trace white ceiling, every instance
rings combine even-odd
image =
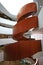
[[[11,14],[16,15],[17,15],[18,12],[20,8],[24,5],[28,3],[33,2],[33,0],[0,0],[0,4],[1,2],[2,4]]]

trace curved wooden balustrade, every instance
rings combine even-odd
[[[13,38],[15,39],[16,38],[18,40],[25,38],[23,37],[23,33],[24,33],[32,28],[34,28],[38,27],[38,17],[37,16],[33,16],[33,17],[28,18],[21,20],[23,21],[17,22],[19,23],[15,25],[13,31],[14,29],[13,34]]]
[[[38,27],[38,17],[37,16],[33,16],[33,13],[35,13],[37,11],[36,4],[35,3],[31,3],[24,6],[23,8],[21,8],[20,13],[17,15],[17,24],[13,27],[13,39],[15,39],[19,41],[14,44],[10,44],[5,46],[5,53],[6,53],[6,57],[5,57],[5,60],[18,60],[23,58],[26,58],[26,57],[31,57],[33,54],[37,53],[38,51],[41,51],[41,41],[40,40],[32,40],[32,39],[27,39],[25,37],[23,37],[23,34],[32,28],[35,28]],[[32,15],[32,17],[27,18],[28,17],[28,15]],[[22,17],[24,17],[22,18]],[[32,13],[31,12],[32,12]],[[31,13],[31,14],[30,13]]]
[[[36,3],[32,2],[32,3],[27,4],[22,7],[19,12],[17,16],[17,21],[19,21],[27,17],[28,16],[35,14],[37,12],[37,8]]]
[[[41,41],[39,40],[22,40],[24,41],[20,40],[22,41],[17,42],[14,44],[10,44],[6,46],[5,47],[6,56],[5,60],[11,60],[9,61],[13,60],[11,61],[15,60],[19,60],[27,57],[30,57],[35,53],[41,50],[41,46],[40,48],[41,44]]]

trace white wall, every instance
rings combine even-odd
[[[39,28],[43,27],[43,7],[42,7],[38,16],[39,24]]]

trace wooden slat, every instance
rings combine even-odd
[[[0,34],[0,38],[12,38],[12,35]]]

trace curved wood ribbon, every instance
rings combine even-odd
[[[19,21],[27,17],[28,16],[35,14],[37,12],[37,8],[36,3],[32,2],[32,3],[27,4],[22,7],[19,12],[17,16],[17,21]]]
[[[6,54],[5,59],[7,61],[11,61],[18,60],[28,57],[30,57],[34,54],[39,51],[41,51],[41,41],[39,40],[24,40],[22,41],[22,40],[13,44],[8,44],[10,45],[5,46],[5,54],[6,52],[5,56]]]
[[[34,13],[37,11],[36,6],[36,4],[35,3],[31,3],[26,5],[20,10],[22,10],[21,13],[18,14],[17,19],[17,23],[13,28],[13,39],[15,39],[19,41],[14,44],[10,44],[6,46],[5,45],[6,58],[4,59],[9,60],[16,60],[28,57],[30,57],[37,52],[41,50],[41,41],[40,40],[26,39],[27,38],[23,37],[23,34],[32,28],[34,28],[38,27],[38,17],[37,16],[33,16],[34,15],[29,13],[31,13],[31,12]],[[28,13],[30,15],[32,15],[32,17],[26,18],[28,17]],[[23,17],[23,18],[22,19],[22,17]]]
[[[38,20],[37,16],[32,16],[34,17],[27,18],[19,22],[14,26],[13,31],[14,29],[13,34],[13,38],[15,39],[16,37],[17,40],[21,40],[21,37],[23,40],[24,36],[23,38],[23,33],[24,33],[32,28],[34,28],[38,27]]]

